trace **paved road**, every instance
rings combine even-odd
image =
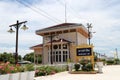
[[[35,80],[120,80],[120,65],[113,65],[115,66],[111,65],[113,66],[104,66],[103,69],[103,73],[99,74],[69,74],[67,71],[65,72],[58,73],[54,75],[43,76],[41,77],[36,77]]]

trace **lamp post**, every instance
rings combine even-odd
[[[19,22],[18,19],[16,24],[13,24],[9,26],[10,28],[11,29],[7,31],[11,33],[15,32],[12,28],[13,26],[16,30],[16,40],[15,53],[15,64],[19,63],[18,62],[18,38],[19,28],[22,26],[20,25],[24,24],[22,28],[21,29],[25,30],[28,29],[25,24],[27,21]]]

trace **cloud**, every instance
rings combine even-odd
[[[23,21],[29,21],[25,24],[30,28],[26,31],[22,31],[20,28],[19,33],[19,47],[20,53],[27,52],[26,50],[28,50],[29,53],[29,47],[33,46],[34,45],[42,43],[42,37],[39,36],[35,34],[35,31],[46,27],[61,23],[63,23],[65,18],[65,13],[64,0],[17,0],[23,2],[27,2],[29,6],[29,8],[18,2],[13,0],[0,0],[0,18],[1,25],[0,23],[0,38],[1,36],[0,43],[0,48],[2,49],[1,51],[14,51],[13,47],[15,46],[15,33],[13,34],[8,33],[7,30],[9,30],[9,25],[17,23],[16,22],[16,20]],[[87,28],[86,23],[92,23],[93,29],[93,31],[97,31],[96,32],[91,40],[91,41],[95,46],[95,51],[97,51],[100,53],[105,53],[109,55],[111,55],[109,53],[115,49],[120,47],[119,41],[120,37],[119,35],[120,33],[120,26],[119,28],[120,22],[120,1],[118,0],[74,0],[66,0],[67,4],[67,21],[70,22],[81,23],[85,25]],[[40,15],[43,14],[47,16]]]

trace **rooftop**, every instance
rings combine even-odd
[[[76,28],[84,28],[85,30],[85,28],[82,24],[74,23],[64,23],[60,24],[48,27],[43,29],[37,30],[36,29],[36,34],[43,33],[50,31],[61,29]]]

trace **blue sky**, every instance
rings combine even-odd
[[[41,29],[49,26],[59,24],[64,22],[64,6],[63,6],[65,1],[63,0],[0,0],[0,46],[0,52],[10,52],[14,53],[15,49],[15,33],[11,34],[6,31],[9,30],[9,25],[16,23],[17,20],[22,21],[29,21],[25,24],[30,28],[27,31],[19,30],[19,54],[24,55],[27,53],[31,52],[33,51],[29,49],[29,47],[42,43],[42,38],[39,36],[35,34],[35,30]],[[120,45],[119,40],[120,42],[120,29],[119,24],[120,26],[120,1],[118,0],[66,0],[67,6],[67,22],[82,23],[85,27],[86,25],[87,28],[86,23],[92,23],[93,29],[93,31],[97,32],[94,34],[93,35],[93,39],[92,37],[91,42],[95,45],[94,50],[99,53],[104,54],[104,53],[109,56],[114,56],[113,53],[115,52],[115,48],[119,49],[118,50],[119,53],[120,51]]]

